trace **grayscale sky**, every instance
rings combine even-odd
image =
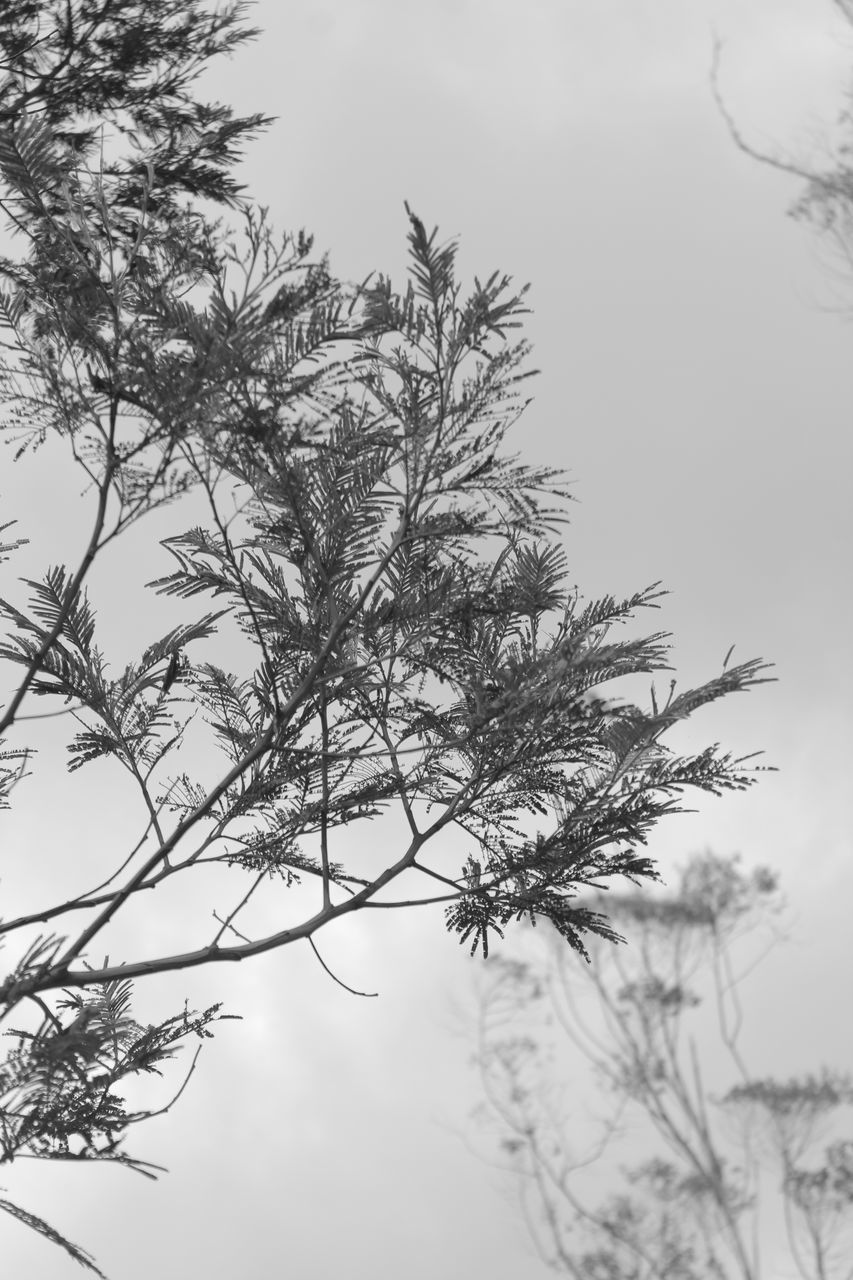
[[[565,538],[573,578],[585,594],[629,593],[660,578],[672,592],[650,624],[674,632],[678,679],[696,683],[717,673],[728,649],[777,662],[779,682],[699,713],[677,740],[687,750],[719,740],[738,753],[761,749],[778,769],[748,793],[702,803],[698,813],[670,819],[651,844],[663,869],[705,845],[780,869],[792,909],[792,941],[752,979],[747,1047],[757,1071],[782,1074],[850,1061],[850,672],[851,280],[821,251],[813,231],[785,217],[798,185],[737,152],[716,109],[708,80],[714,29],[724,41],[720,83],[730,108],[753,145],[813,158],[840,110],[853,41],[829,0],[431,0],[260,0],[255,18],[266,34],[213,76],[217,97],[281,117],[249,155],[244,178],[282,227],[310,229],[340,275],[357,280],[378,268],[400,280],[406,253],[405,198],[428,225],[461,238],[460,270],[483,277],[497,267],[532,285],[529,331],[541,375],[514,440],[525,457],[569,468],[577,500]],[[441,911],[365,913],[317,939],[326,960],[348,983],[381,998],[358,1000],[331,983],[309,952],[291,948],[239,968],[153,979],[140,993],[140,1013],[221,999],[245,1021],[223,1024],[175,1112],[146,1126],[129,1149],[172,1170],[155,1184],[120,1170],[22,1167],[2,1171],[6,1193],[91,1249],[112,1280],[327,1280],[537,1279],[549,1274],[532,1252],[508,1182],[479,1159],[469,1113],[478,1100],[468,1033],[454,1006],[469,1003],[474,962],[444,931]],[[4,846],[20,855],[3,877],[14,896],[61,886],[108,845],[119,807],[105,770],[89,784],[78,774],[45,805],[33,792]],[[55,470],[56,491],[20,475],[2,494],[47,563],[75,555],[77,530]],[[67,1280],[84,1273],[24,1227],[2,1222],[3,1275]],[[160,627],[121,605],[118,557],[98,578],[108,643],[150,642]],[[130,538],[141,576],[168,571],[147,525]],[[140,934],[153,946],[160,923],[150,912]]]

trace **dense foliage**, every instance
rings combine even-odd
[[[150,6],[131,0],[7,4],[0,19],[5,78],[0,86],[1,203],[21,251],[0,261],[0,404],[18,465],[37,468],[44,442],[60,440],[87,483],[92,518],[88,542],[69,565],[64,547],[41,577],[3,585],[1,659],[14,689],[0,717],[5,738],[0,793],[8,806],[18,785],[50,787],[35,763],[33,723],[21,713],[36,700],[66,715],[69,769],[113,766],[127,780],[139,809],[137,838],[110,856],[99,887],[3,920],[0,937],[20,944],[0,993],[20,1022],[0,1078],[0,1161],[25,1154],[134,1162],[120,1146],[126,1126],[150,1113],[129,1113],[115,1089],[122,1079],[159,1068],[187,1035],[207,1035],[218,1006],[142,1028],[129,1015],[132,978],[245,957],[313,936],[344,913],[423,902],[444,903],[447,926],[475,951],[517,919],[547,918],[571,947],[583,950],[585,933],[616,937],[606,918],[573,902],[579,888],[615,876],[654,877],[644,839],[687,788],[716,792],[749,785],[755,769],[714,746],[686,758],[664,746],[666,732],[705,703],[764,680],[759,660],[726,667],[706,684],[640,708],[596,689],[668,666],[665,633],[620,638],[616,628],[659,601],[658,587],[584,603],[568,586],[561,534],[569,494],[556,471],[529,466],[506,449],[505,436],[524,406],[529,346],[517,337],[526,295],[498,272],[465,288],[456,275],[455,250],[409,210],[410,278],[401,289],[381,275],[357,287],[336,279],[305,233],[279,235],[233,176],[242,143],[267,122],[195,100],[192,83],[209,59],[248,38],[241,4],[211,14],[197,1]],[[186,621],[148,642],[116,674],[100,647],[90,571],[106,547],[153,512],[201,499],[208,518],[165,538],[173,570],[150,585],[186,603]],[[130,903],[158,898],[210,866],[240,869],[244,883],[212,929],[202,893],[182,950],[101,961],[95,948]],[[272,885],[293,887],[293,919],[271,933],[245,923],[250,900]],[[377,840],[369,874],[351,864],[352,823],[394,816],[384,855]],[[451,829],[463,832],[469,852],[451,876],[433,860]],[[228,634],[236,672],[212,661],[206,644]],[[317,885],[311,905],[296,887]]]

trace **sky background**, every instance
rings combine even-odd
[[[668,820],[650,844],[663,870],[704,846],[778,868],[791,906],[791,941],[751,980],[746,1047],[756,1071],[786,1075],[828,1062],[850,1067],[850,635],[850,308],[853,290],[808,228],[785,217],[798,184],[737,152],[714,103],[708,79],[714,30],[724,41],[720,83],[728,105],[752,145],[805,159],[819,155],[840,109],[853,57],[853,34],[830,4],[804,0],[453,0],[354,0],[300,5],[262,0],[254,14],[265,35],[208,78],[210,95],[281,118],[251,150],[243,177],[281,227],[310,229],[340,275],[357,280],[378,269],[401,281],[406,259],[405,201],[446,236],[459,236],[462,277],[506,271],[531,287],[536,399],[514,434],[524,458],[568,468],[577,498],[565,537],[572,577],[584,594],[628,594],[660,578],[671,593],[651,622],[673,632],[679,683],[697,683],[717,674],[725,654],[774,660],[780,682],[698,713],[676,741],[687,751],[717,740],[738,753],[763,748],[775,767],[751,792],[702,803],[699,813]],[[21,1162],[1,1176],[7,1194],[92,1250],[111,1280],[270,1277],[430,1280],[478,1275],[504,1280],[550,1275],[532,1251],[508,1181],[481,1160],[469,1114],[478,1101],[470,1035],[457,1010],[471,1000],[475,962],[446,933],[438,910],[363,913],[317,939],[325,959],[350,985],[382,995],[359,1001],[331,982],[309,951],[293,947],[239,967],[153,979],[139,993],[139,1016],[222,999],[244,1022],[223,1024],[175,1112],[144,1127],[129,1149],[172,1170],[155,1184],[115,1168],[66,1169]],[[14,898],[72,884],[112,843],[122,804],[103,779],[76,774],[44,804],[33,787],[5,820],[4,889]],[[73,557],[89,515],[51,457],[2,486],[5,506],[33,539],[34,565]],[[8,1219],[2,1223],[3,1274],[63,1279],[84,1273],[36,1235]],[[98,578],[108,648],[159,632],[121,602],[120,549]],[[146,577],[165,571],[152,526],[141,526],[128,541]],[[143,935],[152,947],[160,923],[149,914]]]

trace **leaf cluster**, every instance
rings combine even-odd
[[[0,1069],[0,1163],[11,1161],[23,1153],[41,1157],[79,1160],[110,1159],[146,1173],[146,1166],[123,1151],[121,1144],[130,1126],[157,1113],[148,1110],[129,1112],[122,1096],[115,1091],[122,1081],[142,1073],[162,1074],[161,1066],[170,1060],[188,1036],[210,1037],[209,1025],[220,1019],[218,1004],[198,1014],[185,1011],[156,1025],[141,1026],[130,1016],[132,983],[115,979],[84,992],[65,992],[52,1011],[42,1003],[43,1019],[35,1031],[14,1028],[3,1033],[15,1041]]]
[[[319,406],[314,418],[293,406],[283,349],[293,333],[289,306],[230,301],[218,285],[203,323],[232,354],[200,369],[205,404],[234,404],[269,385],[279,422],[260,432],[229,425],[229,408],[192,438],[173,434],[171,442],[210,500],[213,523],[165,540],[176,568],[150,585],[186,602],[209,595],[221,606],[170,632],[113,681],[94,642],[94,616],[78,579],[59,566],[36,584],[30,613],[3,601],[14,634],[0,655],[26,667],[32,692],[63,695],[85,726],[69,745],[72,768],[113,754],[139,781],[160,846],[106,911],[171,873],[168,857],[176,849],[181,872],[201,857],[296,881],[307,870],[321,877],[327,910],[331,883],[372,899],[380,884],[333,867],[327,845],[333,828],[401,807],[412,844],[393,875],[421,866],[421,849],[452,824],[473,842],[473,852],[445,895],[447,926],[476,950],[515,919],[545,917],[579,951],[584,930],[616,936],[596,915],[571,903],[579,889],[612,877],[653,878],[653,863],[640,851],[658,818],[675,811],[686,788],[718,793],[748,785],[753,771],[715,746],[685,758],[662,742],[671,727],[713,700],[764,681],[759,660],[728,667],[705,684],[642,708],[599,695],[600,686],[667,667],[666,633],[623,639],[615,630],[661,599],[657,584],[624,600],[582,601],[566,584],[566,554],[555,536],[565,519],[566,490],[554,469],[528,467],[504,447],[518,412],[519,385],[526,377],[526,344],[508,345],[505,333],[523,312],[523,295],[494,275],[465,300],[455,275],[455,245],[440,245],[410,210],[411,279],[403,294],[382,283],[356,300],[352,332],[361,334],[353,356],[307,397]],[[147,790],[155,770],[186,727],[174,717],[174,686],[190,692],[227,760],[227,776],[210,791],[184,773],[169,779],[158,800]],[[239,678],[208,662],[194,668],[183,651],[225,617],[234,618],[256,659],[250,675]],[[240,524],[222,519],[218,493],[226,480],[247,495]],[[249,216],[251,260],[269,250],[263,219]],[[326,274],[308,271],[300,306],[328,286]],[[196,344],[202,345],[199,314],[175,301]],[[139,404],[156,395],[160,373],[147,369]],[[202,843],[180,855],[185,834],[205,826]],[[159,821],[163,805],[179,818],[170,836]],[[200,964],[221,954],[218,943],[186,962]],[[319,859],[302,846],[312,835],[324,846]],[[171,372],[175,401],[182,401],[180,378]],[[285,365],[262,355],[276,349]]]
[[[0,132],[11,128],[24,117],[42,119],[61,146],[84,157],[92,151],[106,122],[131,145],[131,156],[117,160],[112,171],[123,180],[129,198],[140,189],[140,169],[153,164],[171,198],[182,193],[233,204],[242,189],[231,173],[245,143],[271,121],[260,115],[237,117],[230,107],[198,101],[191,89],[209,59],[233,52],[259,33],[245,24],[246,3],[228,3],[213,10],[201,0],[161,0],[155,10],[143,0],[113,0],[108,4],[79,0],[16,1],[3,7],[0,25]]]

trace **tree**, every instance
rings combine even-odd
[[[715,43],[711,77],[712,90],[720,113],[736,146],[750,158],[796,179],[801,188],[800,194],[788,210],[793,218],[810,224],[846,274],[853,264],[853,130],[853,92],[847,91],[845,104],[838,115],[836,140],[826,137],[823,162],[777,151],[767,151],[750,142],[744,129],[727,105],[720,83],[722,52],[719,41]],[[853,29],[853,3],[849,0],[832,0],[834,7],[844,21]]]
[[[770,1218],[771,1231],[787,1242],[790,1261],[804,1280],[849,1280],[853,1223],[853,1140],[837,1136],[839,1108],[853,1104],[851,1077],[827,1070],[790,1080],[756,1077],[745,1060],[740,1038],[745,1016],[739,993],[739,980],[762,956],[744,960],[743,940],[762,941],[780,906],[776,877],[768,869],[742,872],[737,858],[696,855],[679,872],[674,890],[663,897],[639,891],[608,895],[607,914],[631,939],[625,950],[592,940],[590,964],[584,965],[546,929],[546,940],[521,959],[490,959],[479,1003],[478,1058],[485,1096],[484,1113],[496,1128],[500,1150],[518,1179],[528,1225],[542,1255],[556,1270],[581,1280],[756,1280],[779,1271],[762,1270],[761,1242],[773,1208],[767,1184],[775,1184],[777,1215]],[[596,1101],[577,1088],[578,1058],[558,1058],[553,1037],[569,1041],[592,1070]],[[699,1009],[709,999],[713,1013],[704,1019]],[[596,1179],[607,1184],[596,1203]]]
[[[132,981],[147,975],[244,959],[315,935],[345,913],[431,903],[444,905],[447,928],[484,953],[512,920],[547,918],[570,947],[583,951],[585,935],[616,936],[605,917],[573,903],[578,888],[614,876],[656,878],[643,846],[648,832],[689,787],[716,793],[753,782],[756,766],[713,747],[687,758],[665,747],[664,734],[705,703],[767,680],[760,660],[728,666],[704,685],[641,708],[593,692],[612,680],[667,668],[667,634],[619,639],[613,629],[659,601],[658,583],[629,597],[584,603],[568,587],[560,534],[569,494],[557,471],[530,467],[506,450],[505,435],[523,407],[529,345],[511,338],[525,312],[525,292],[497,271],[465,292],[455,273],[455,243],[441,243],[409,207],[410,281],[400,290],[382,275],[356,286],[335,279],[305,233],[276,236],[267,213],[242,192],[233,175],[241,144],[268,121],[195,101],[191,83],[208,60],[249,37],[240,3],[210,15],[197,0],[150,7],[137,0],[18,2],[0,17],[6,77],[0,89],[1,204],[25,251],[0,261],[4,333],[0,393],[18,465],[38,466],[40,445],[57,438],[89,483],[92,530],[76,564],[54,564],[0,606],[6,628],[0,658],[16,684],[1,717],[4,804],[33,768],[33,699],[44,700],[68,727],[68,767],[117,769],[140,813],[136,837],[114,857],[98,886],[2,921],[0,936],[20,947],[0,992],[14,1045],[0,1071],[0,1158],[109,1159],[151,1173],[122,1148],[128,1127],[152,1112],[129,1112],[116,1089],[122,1080],[160,1069],[189,1036],[209,1036],[219,1005],[142,1027],[131,1016]],[[157,511],[204,502],[207,519],[163,540],[173,568],[149,585],[191,606],[186,620],[150,643],[115,675],[97,642],[90,570],[129,528]],[[207,914],[180,920],[187,947],[112,962],[96,950],[135,905],[184,883],[214,866],[242,872],[242,886],[199,944]],[[351,824],[397,813],[407,834],[392,856],[363,874],[351,859]],[[248,909],[270,883],[293,889],[293,921],[275,931],[252,932]],[[472,852],[448,873],[440,854],[451,829],[462,830]],[[48,1224],[4,1200],[2,1206],[56,1240]],[[224,634],[237,673],[212,659]],[[169,767],[179,746],[197,768]]]

